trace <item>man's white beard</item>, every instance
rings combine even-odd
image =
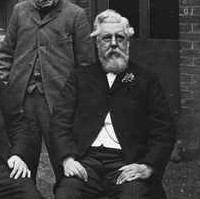
[[[104,58],[100,57],[100,60],[102,64],[103,69],[108,73],[109,73],[109,72],[118,74],[119,73],[123,71],[127,68],[128,64],[128,59],[129,57],[123,54],[124,55],[117,53],[113,53],[111,54],[110,52],[110,55],[108,55],[105,57]]]

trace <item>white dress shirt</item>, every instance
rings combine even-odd
[[[93,143],[92,146],[96,146],[95,147],[103,145],[104,147],[117,149],[121,149],[121,147],[115,133],[112,123],[110,115],[110,112],[109,112],[106,117],[104,123],[104,125],[101,130],[97,137]],[[116,78],[116,74],[110,73],[107,74],[107,78],[109,85],[109,87],[111,87]]]

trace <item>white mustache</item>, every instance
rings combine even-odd
[[[116,53],[117,54],[121,55],[122,57],[126,57],[125,53],[121,51],[121,50],[117,48],[118,49],[110,49],[105,53],[105,57],[109,57],[111,55]]]

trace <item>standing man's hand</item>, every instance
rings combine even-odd
[[[12,169],[12,170],[10,174],[10,178],[18,179],[21,175],[22,178],[28,177],[29,179],[31,176],[31,172],[28,168],[26,164],[19,156],[15,155],[11,156],[8,160],[7,163],[10,169]]]
[[[86,170],[80,163],[80,162],[77,161],[70,157],[68,158],[63,161],[64,175],[67,177],[76,176],[84,180],[85,181],[89,180],[88,179],[87,171]]]
[[[145,179],[149,178],[152,174],[152,168],[144,164],[128,164],[130,165],[126,165],[120,168],[119,171],[122,171],[117,180],[117,183],[115,184],[123,184],[121,183],[132,181],[138,179]]]

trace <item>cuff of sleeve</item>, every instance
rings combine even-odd
[[[144,173],[144,175],[149,177],[152,176],[153,172],[153,168],[150,166],[145,164],[141,164],[140,166],[142,170]]]
[[[14,155],[16,155],[20,157],[28,166],[29,168],[32,163],[30,158],[32,155],[31,151],[27,149],[22,151],[26,151],[27,152],[22,152],[21,150],[16,147],[12,148],[11,148],[9,155],[9,157],[10,157]]]

